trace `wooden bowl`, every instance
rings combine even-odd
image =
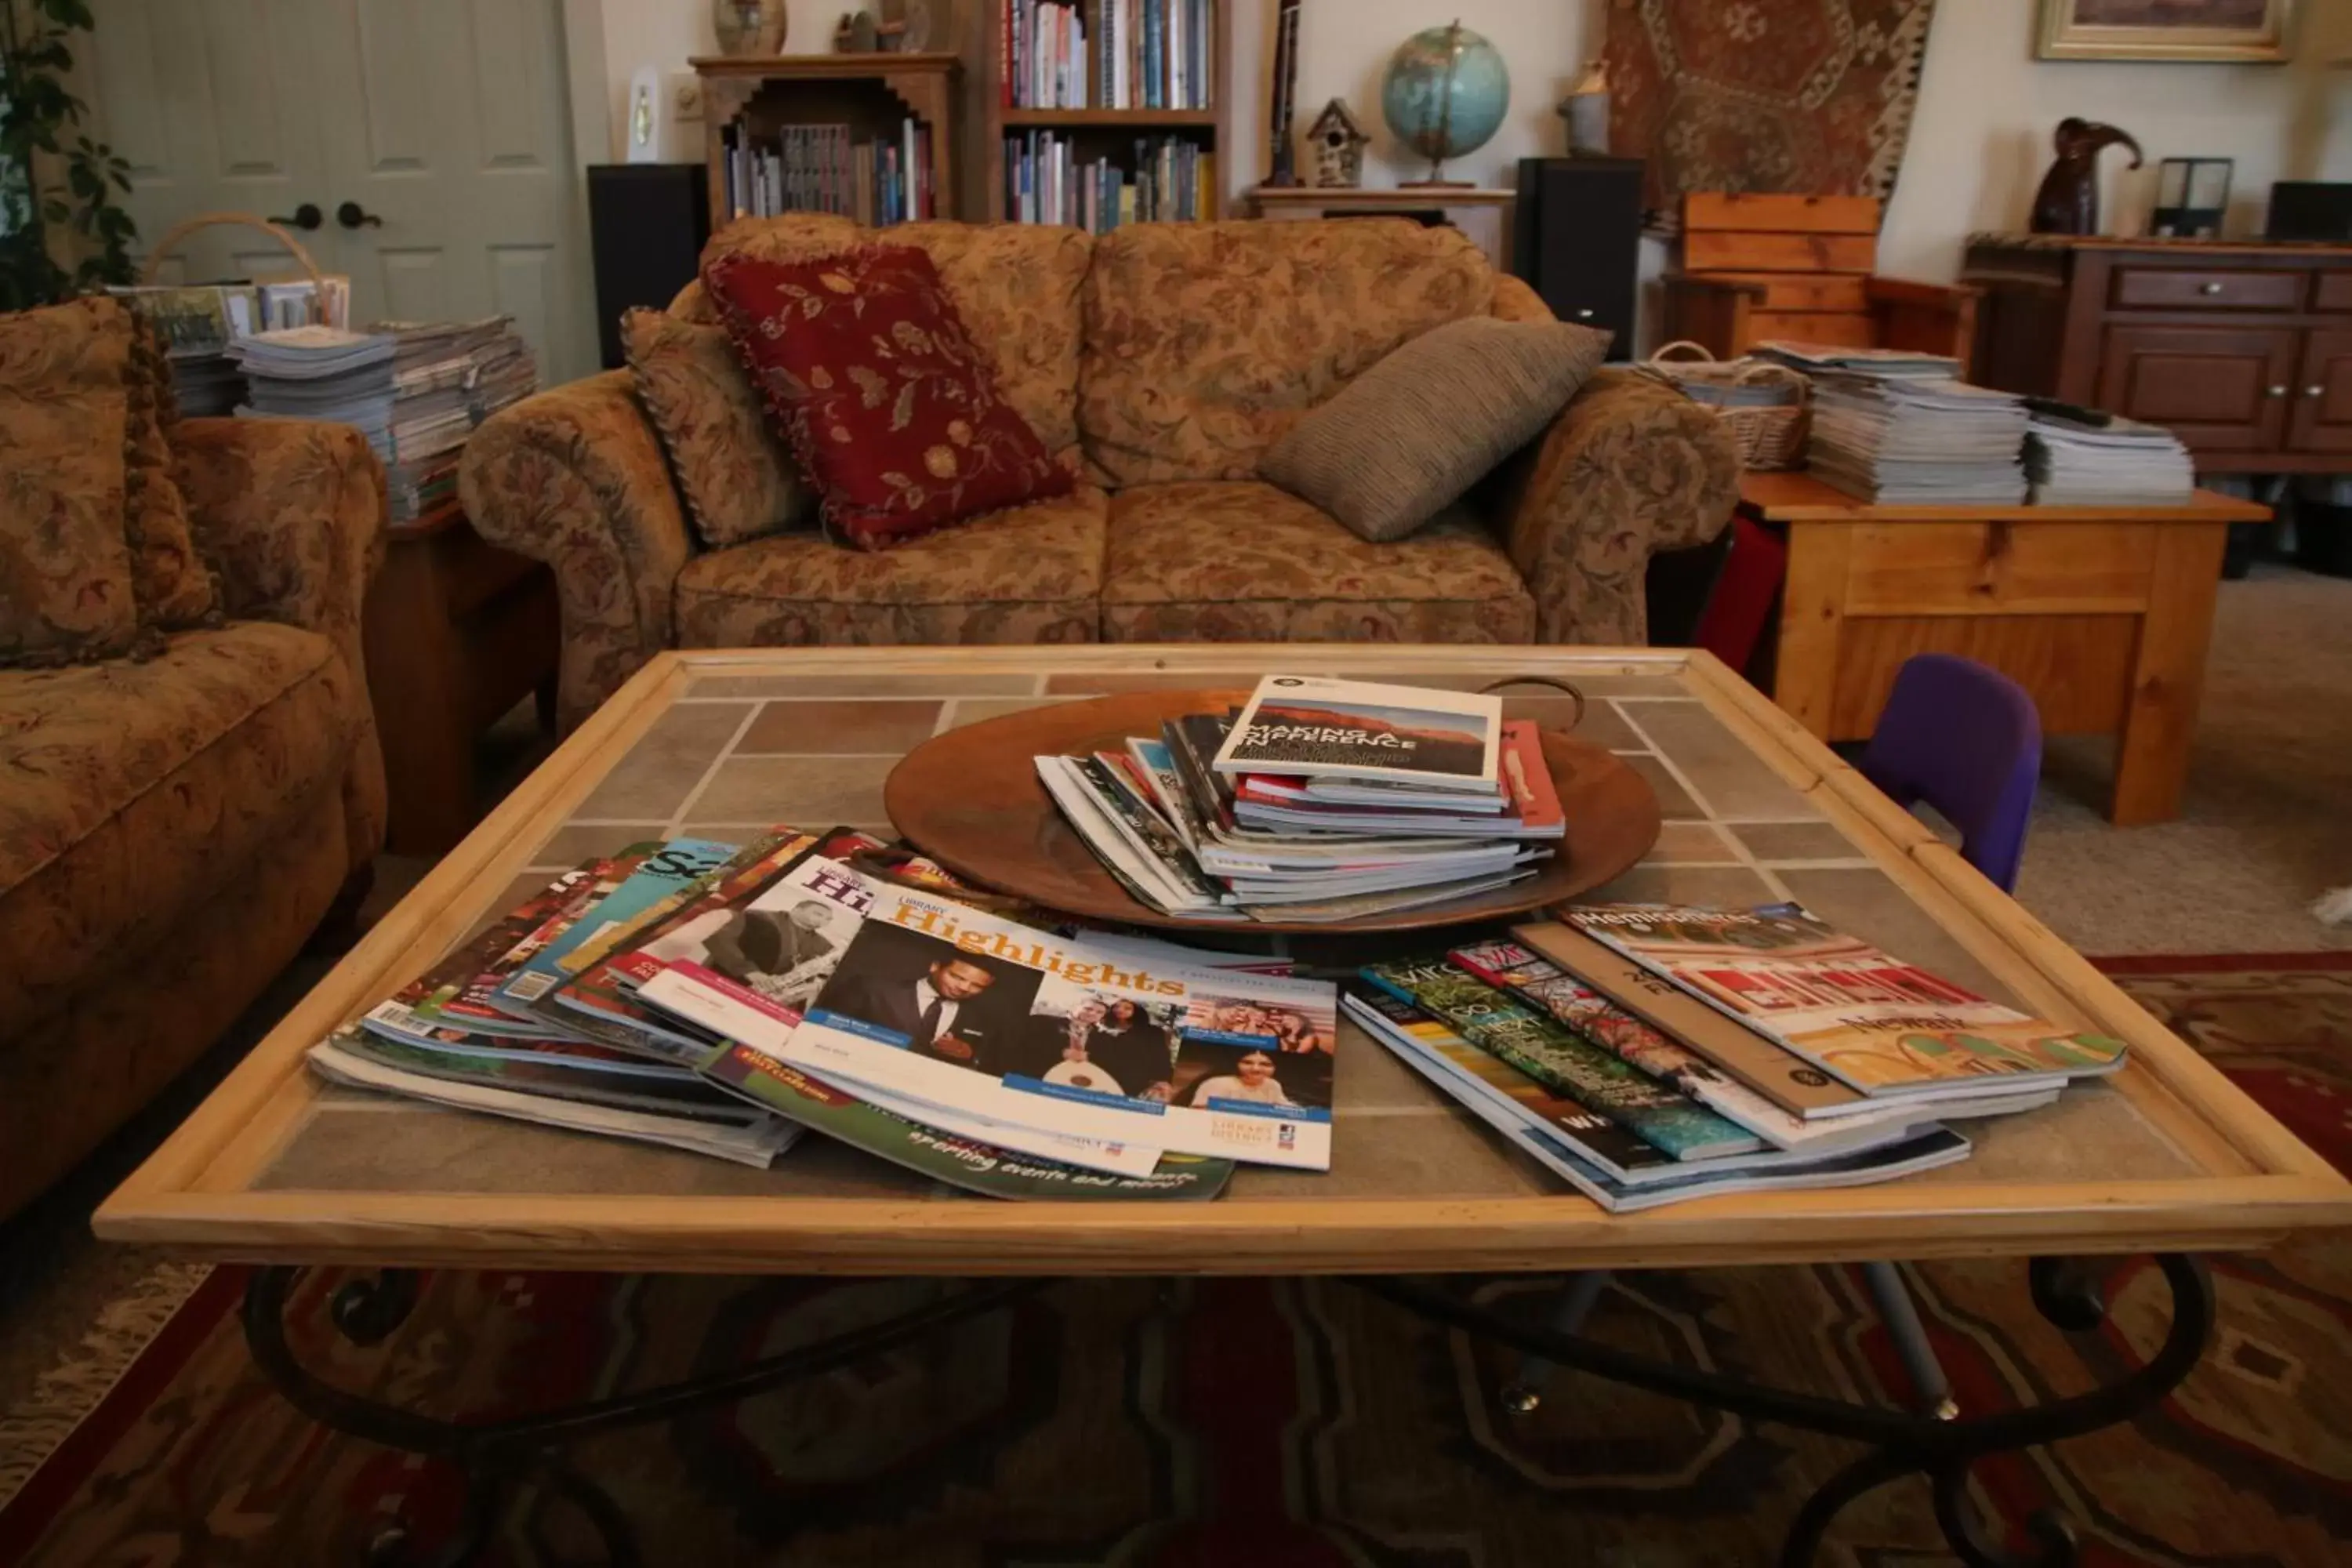
[[[1188,713],[1224,711],[1247,700],[1246,690],[1169,690],[1126,694],[1026,710],[956,730],[927,742],[903,758],[886,782],[886,807],[899,834],[955,874],[989,889],[1078,916],[1172,930],[1345,933],[1429,928],[1497,919],[1565,900],[1616,878],[1643,859],[1661,832],[1661,809],[1646,781],[1606,749],[1557,731],[1544,731],[1541,744],[1566,816],[1566,837],[1534,878],[1476,898],[1338,923],[1252,922],[1246,926],[1205,925],[1160,913],[1130,896],[1061,815],[1035,773],[1034,757],[1123,749],[1128,737],[1159,735],[1162,720]]]

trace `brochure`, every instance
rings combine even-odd
[[[1262,680],[1213,761],[1213,771],[1229,775],[1255,773],[1375,780],[1492,794],[1497,787],[1502,721],[1500,698],[1423,688],[1365,683],[1316,677],[1270,674]]]
[[[1233,1162],[1168,1153],[1145,1175],[1106,1173],[1024,1154],[917,1123],[793,1068],[749,1046],[733,1044],[705,1069],[711,1079],[801,1125],[937,1180],[976,1194],[1009,1200],[1096,1201],[1205,1201],[1218,1196],[1233,1174]]]
[[[1645,906],[1579,906],[1561,911],[1578,928],[1867,1096],[1937,1093],[1957,1080],[2063,1080],[2115,1071],[2128,1047],[2118,1038],[2073,1032],[2000,1005],[1824,925],[1794,903],[1742,910]]]
[[[1144,965],[1093,952],[1086,944],[973,910],[930,893],[878,889],[866,923],[779,1058],[862,1094],[878,1089],[919,1104],[1080,1137],[1314,1170],[1329,1168],[1336,994],[1329,984],[1194,966]]]

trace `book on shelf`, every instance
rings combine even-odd
[[[1215,107],[1215,37],[1219,0],[1003,0],[999,37],[1000,105],[1004,110],[1205,110]]]
[[[1084,156],[1077,139],[1052,132],[1033,130],[1004,139],[1004,210],[1008,221],[1078,227],[1099,235],[1135,222],[1191,222],[1215,217],[1218,207],[1216,154],[1182,136],[1137,139],[1131,160]]]
[[[790,125],[764,136],[740,121],[721,131],[726,210],[736,216],[772,217],[793,212],[815,212],[847,216],[875,227],[939,216],[931,127],[909,116],[891,134],[863,137],[848,123]]]

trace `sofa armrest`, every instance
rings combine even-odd
[[[349,426],[285,419],[191,418],[173,426],[170,440],[199,547],[221,574],[225,611],[232,617],[277,622],[319,632],[333,644],[354,683],[361,728],[342,788],[351,863],[354,871],[368,865],[382,846],[386,816],[384,771],[367,683],[362,626],[368,588],[385,559],[387,504],[384,469],[362,435]]]
[[[1642,646],[1646,640],[1644,578],[1653,553],[1707,542],[1721,531],[1735,510],[1741,464],[1735,445],[1710,411],[1670,388],[1632,371],[1604,368],[1570,405],[1542,439],[1517,458],[1503,492],[1500,518],[1507,551],[1536,600],[1539,642]]]
[[[673,586],[695,550],[658,439],[636,399],[627,372],[611,372],[538,395],[494,416],[470,439],[459,475],[462,499],[474,528],[492,543],[550,564],[557,580],[563,626],[559,710],[563,729],[575,727],[648,660],[675,642]]]

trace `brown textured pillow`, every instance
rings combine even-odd
[[[1261,478],[1322,508],[1364,539],[1379,543],[1402,539],[1462,497],[1476,481],[1547,427],[1603,360],[1612,334],[1570,324],[1510,322],[1480,317],[1442,325],[1403,344],[1301,420],[1261,461]]]
[[[213,572],[197,550],[186,500],[177,479],[169,437],[178,416],[167,355],[150,321],[134,316],[135,339],[127,386],[129,399],[128,471],[126,478],[126,539],[131,560],[135,600],[143,623],[170,632],[218,623],[219,605]]]
[[[761,398],[745,371],[725,328],[679,321],[654,310],[629,311],[623,327],[626,355],[641,398],[657,429],[703,543],[723,549],[811,522],[817,495],[766,419]]]
[[[43,666],[115,657],[132,652],[142,639],[124,521],[130,418],[128,384],[134,337],[128,310],[113,300],[92,299],[0,318],[0,665]]]

